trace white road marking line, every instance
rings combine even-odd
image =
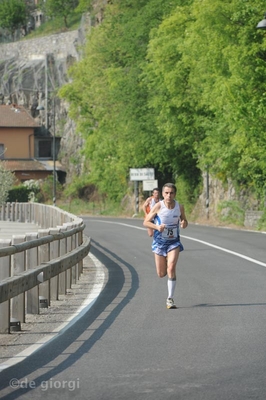
[[[212,244],[201,240],[186,236],[182,235],[182,239],[183,238],[201,243],[219,250],[236,256],[244,259],[253,263],[266,267],[266,263],[264,263],[255,259],[251,258],[240,253],[235,252]]]
[[[214,245],[208,242],[203,241],[198,239],[187,236],[184,236],[182,233],[181,237],[190,240],[195,241],[224,252],[231,254],[244,259],[251,262],[261,266],[266,267],[266,263],[264,263],[258,260],[249,257],[239,253],[223,248],[219,246]],[[99,220],[95,220],[93,221],[108,223],[116,224],[133,228],[135,229],[146,230],[146,228],[138,227],[133,225],[117,222]],[[264,233],[266,232],[261,232]]]

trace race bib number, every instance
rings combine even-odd
[[[164,240],[168,240],[177,239],[178,237],[178,228],[176,227],[165,227],[164,231],[162,233],[162,237]]]

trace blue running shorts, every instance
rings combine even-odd
[[[152,247],[152,251],[158,255],[166,257],[168,252],[178,247],[180,247],[180,252],[184,250],[184,248],[182,244],[179,239],[178,241],[168,240],[170,241],[159,241],[153,240]]]

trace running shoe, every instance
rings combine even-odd
[[[170,309],[175,309],[177,308],[174,302],[173,298],[167,298],[166,305],[167,308]]]

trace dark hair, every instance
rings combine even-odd
[[[152,191],[152,192],[157,191],[159,192],[159,188],[154,188]]]
[[[163,189],[163,191],[165,187],[171,188],[174,189],[174,190],[176,194],[177,190],[176,186],[172,183],[166,183],[165,185],[164,183]]]

